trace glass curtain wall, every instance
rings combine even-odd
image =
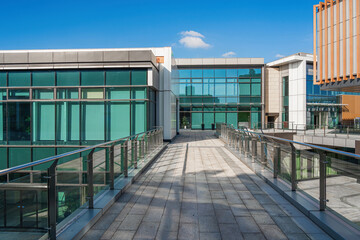
[[[146,131],[155,126],[156,91],[147,86],[147,69],[97,69],[93,70],[28,71],[0,71],[0,146],[0,168],[2,169],[37,160],[60,153],[65,146],[74,146],[91,145],[102,142],[113,140]],[[35,147],[42,144],[41,148]]]
[[[261,128],[261,83],[262,79],[261,68],[248,69],[230,68],[225,69],[209,68],[202,69],[179,69],[176,81],[179,85],[180,105],[180,122],[181,128],[202,129],[214,129],[216,122],[225,122],[231,124],[235,127],[240,126],[244,126],[254,128]]]

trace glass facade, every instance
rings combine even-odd
[[[0,71],[0,149],[1,169],[33,161],[62,152],[61,149],[66,146],[74,146],[91,145],[102,142],[113,140],[143,132],[155,127],[156,92],[147,85],[147,69],[94,69],[90,70],[26,71]]]
[[[216,122],[225,122],[237,126],[244,126],[254,128],[261,128],[262,104],[262,72],[261,68],[204,68],[178,69],[178,78],[174,80],[179,86],[180,108],[180,122],[181,128],[202,129],[214,129]]]
[[[313,63],[307,63],[306,70],[306,99],[307,103],[311,103],[311,105],[307,104],[307,125],[318,127],[326,126],[332,128],[339,124],[340,118],[342,111],[342,106],[336,106],[333,104],[341,104],[339,95],[359,95],[359,93],[353,93],[333,91],[320,91],[320,85],[313,85]]]

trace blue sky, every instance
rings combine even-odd
[[[174,57],[220,57],[224,54],[231,52],[227,56],[242,57],[264,57],[266,62],[274,60],[281,55],[285,56],[299,52],[312,52],[312,6],[319,2],[314,0],[292,1],[277,0],[273,1],[264,0],[252,1],[239,0],[235,1],[198,1],[194,0],[170,1],[159,0],[155,1],[135,0],[103,1],[34,0],[20,1],[1,0],[0,27],[0,49],[50,49],[73,48],[107,48],[150,47],[173,46]]]

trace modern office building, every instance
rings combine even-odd
[[[183,59],[180,58],[175,60],[178,70],[178,74],[174,80],[179,85],[180,113],[180,124],[182,128],[201,129],[214,129],[216,122],[225,122],[237,126],[244,126],[254,128],[261,128],[264,121],[264,84],[263,77],[264,59],[260,58],[205,58]]]
[[[317,59],[317,66],[314,67],[314,76],[315,74],[314,84],[320,84],[322,90],[329,90],[349,92],[360,92],[360,12],[359,1],[351,0],[330,0],[314,5],[314,64]]]
[[[286,128],[296,128],[300,129],[317,127],[316,128],[328,127],[331,128],[337,126],[340,122],[343,123],[343,116],[346,116],[346,122],[353,121],[356,116],[360,117],[353,107],[349,108],[348,105],[355,100],[355,96],[348,95],[353,93],[349,93],[333,91],[323,91],[318,84],[313,84],[313,54],[298,53],[266,64],[265,77],[265,92],[266,122],[269,127],[276,125]],[[351,116],[352,120],[348,117]]]
[[[176,71],[170,47],[165,48],[133,49],[98,49],[0,51],[0,92],[2,97],[0,103],[0,169],[11,167],[69,151],[79,147],[117,139],[146,131],[157,126],[164,126],[164,139],[170,140],[175,137],[177,130],[177,121],[176,108],[177,98],[172,87],[171,77],[172,71]]]

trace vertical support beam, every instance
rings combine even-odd
[[[346,1],[342,1],[343,5],[343,80],[347,80],[347,64],[346,57],[347,53],[346,48]]]
[[[317,84],[317,15],[316,17],[317,9],[318,5],[314,5],[313,8],[313,81],[314,85]],[[275,126],[274,129],[275,131]]]
[[[358,0],[356,3],[357,9],[356,18],[357,32],[357,36],[356,40],[357,44],[357,78],[360,78],[360,3]]]
[[[114,190],[114,148],[115,144],[114,144],[110,147],[109,156],[109,170],[110,186],[110,190]]]
[[[340,74],[340,0],[336,0],[337,20],[337,81],[341,81]]]
[[[56,228],[57,208],[56,210],[57,203],[56,198],[57,200],[56,187],[56,167],[58,162],[57,158],[47,170],[47,175],[48,199],[48,233],[49,239],[54,240],[56,240]]]
[[[325,0],[325,10],[324,8],[325,14],[325,21],[324,25],[325,29],[325,74],[324,72],[325,83],[327,83],[329,82],[328,77],[328,59],[329,61],[328,54],[328,0]]]
[[[331,82],[335,82],[334,75],[334,1],[332,0],[330,1],[331,21],[331,74],[330,79],[331,77]]]
[[[323,82],[323,62],[322,64],[323,58],[323,28],[322,19],[323,13],[322,15],[323,7],[324,3],[320,2],[319,5],[319,28],[320,26],[319,33],[319,69],[319,84],[322,84]]]
[[[124,160],[123,158],[124,177],[127,178],[128,176],[128,140],[127,140],[123,143],[124,151]]]
[[[350,35],[349,33],[350,49],[350,79],[354,79],[354,75],[353,66],[354,65],[353,60],[354,59],[353,48],[354,43],[353,42],[353,0],[349,0],[349,27]]]
[[[280,146],[276,145],[275,147],[274,145],[274,157],[273,162],[274,166],[273,177],[276,178],[278,177],[279,172],[279,168],[281,156],[281,151]]]
[[[326,157],[326,153],[323,151],[319,151],[320,159],[320,194],[319,192],[320,200],[320,211],[324,211],[326,207],[326,201],[327,203],[326,194],[326,164],[327,166]]]
[[[87,198],[89,202],[89,209],[93,209],[94,207],[94,194],[93,177],[93,154],[95,149],[92,149],[90,153],[88,154],[87,159],[87,174],[88,190],[88,194]]]
[[[297,189],[296,172],[296,149],[294,145],[292,143],[291,145],[291,190],[294,191]]]

